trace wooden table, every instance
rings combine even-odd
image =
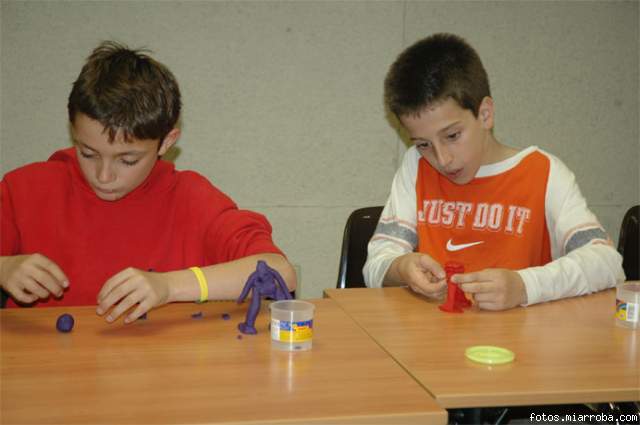
[[[237,324],[244,320],[247,306],[228,302],[172,304],[150,312],[147,318],[126,326],[121,322],[110,325],[96,315],[93,307],[0,310],[1,334],[1,401],[0,422],[4,424],[32,423],[37,424],[125,424],[291,423],[446,424],[447,413],[331,300],[313,300],[316,308],[313,348],[306,352],[284,352],[271,349],[268,306],[264,303],[256,323],[259,335],[238,337]],[[72,313],[76,322],[73,331],[67,334],[56,332],[56,318],[64,312]],[[191,318],[195,312],[203,312],[204,318]],[[231,320],[223,320],[222,313],[229,313]]]
[[[615,305],[615,290],[610,290],[595,294],[499,312],[473,310],[460,314],[443,313],[437,309],[438,302],[429,301],[405,288],[385,288],[381,289],[334,289],[326,291],[326,295],[338,302],[351,317],[434,396],[439,405],[446,408],[550,404],[640,400],[640,332],[616,326],[614,317]],[[505,347],[515,352],[516,357],[513,363],[497,366],[487,366],[470,361],[464,356],[465,348],[476,345],[493,345]]]

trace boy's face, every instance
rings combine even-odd
[[[470,182],[475,176],[480,166],[490,163],[491,157],[491,149],[495,140],[491,132],[493,125],[493,104],[491,98],[486,97],[482,102],[477,119],[471,111],[460,107],[456,101],[450,98],[424,109],[417,115],[406,115],[399,117],[401,123],[406,129],[421,155],[440,173],[454,183],[461,185]]]
[[[72,136],[77,150],[78,161],[83,174],[88,183],[99,198],[108,201],[115,201],[124,197],[141,184],[149,175],[157,160],[158,155],[162,155],[176,142],[180,130],[175,129],[167,135],[163,144],[158,151],[159,140],[140,140],[132,137],[129,142],[125,142],[122,134],[118,132],[114,140],[110,142],[108,132],[101,123],[82,113],[78,113],[71,127]]]

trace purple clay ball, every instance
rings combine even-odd
[[[190,316],[194,319],[202,319],[203,317],[203,313],[201,312],[198,312],[194,313]]]
[[[73,316],[70,315],[65,313],[58,317],[56,324],[56,327],[59,332],[67,333],[71,331],[73,329],[74,325],[74,320]]]
[[[230,319],[230,315],[227,313],[223,313],[221,316],[223,320],[228,320]]]

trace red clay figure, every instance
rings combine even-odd
[[[455,274],[464,273],[464,265],[454,262],[447,262],[444,268],[446,273],[447,285],[447,297],[446,302],[440,305],[439,309],[446,312],[462,313],[464,308],[468,308],[471,306],[471,302],[466,297],[463,291],[459,287],[459,286],[451,281],[451,277]]]

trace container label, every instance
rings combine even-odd
[[[312,340],[313,332],[313,320],[291,322],[289,321],[283,321],[276,319],[271,319],[271,336],[273,340],[281,342],[306,342]]]
[[[620,320],[635,323],[639,321],[640,309],[640,305],[635,303],[626,302],[618,299],[616,299],[616,317]]]

